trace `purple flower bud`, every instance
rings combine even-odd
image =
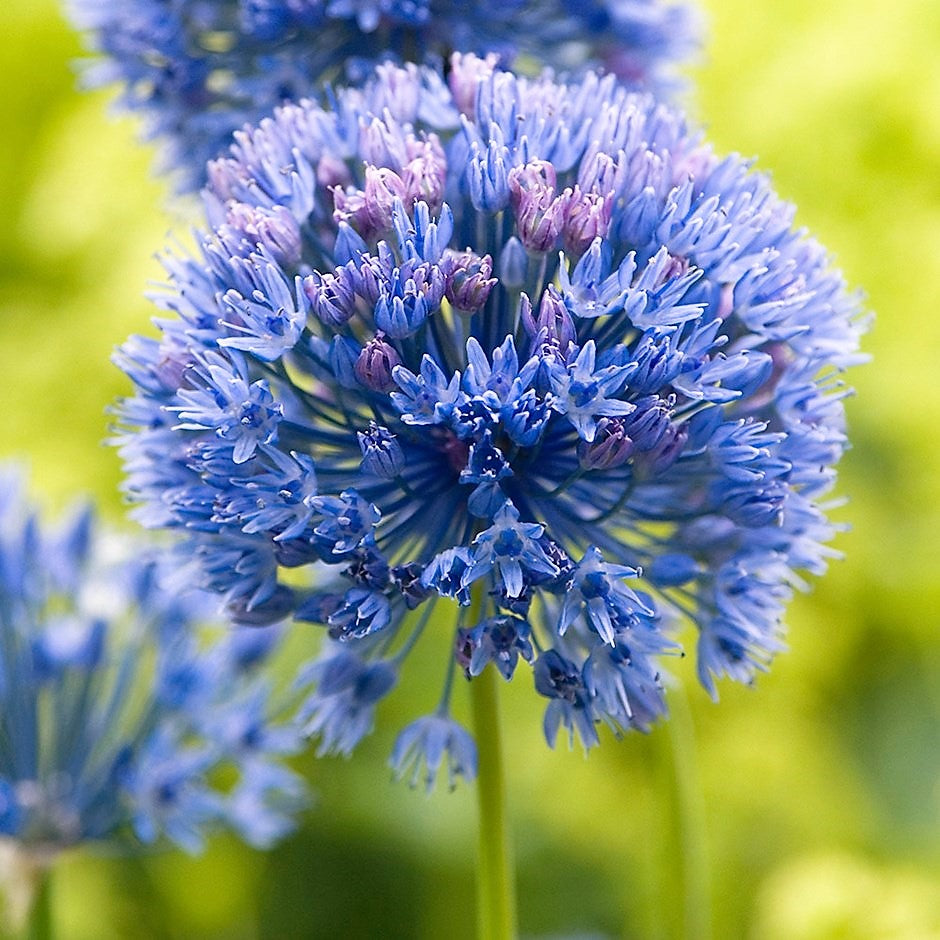
[[[416,562],[410,562],[402,565],[394,566],[390,572],[393,584],[405,599],[406,606],[410,610],[414,609],[430,595],[431,591],[420,582],[425,567]]]
[[[445,295],[457,312],[472,313],[482,308],[486,303],[492,289],[498,281],[492,277],[492,259],[490,255],[479,256],[474,252],[468,250],[460,253],[452,251],[446,252],[441,266],[446,279]]]
[[[388,232],[392,227],[394,203],[395,198],[405,199],[405,185],[399,175],[387,167],[377,167],[370,164],[365,167],[365,190],[333,188],[334,206],[333,218],[337,222],[347,221],[366,239],[373,239]]]
[[[566,208],[563,233],[563,242],[566,252],[573,255],[579,255],[584,253],[596,237],[607,237],[610,226],[613,198],[613,194],[604,196],[591,192],[585,192],[576,187]]]
[[[389,586],[390,580],[389,566],[379,551],[373,547],[367,546],[355,552],[350,563],[343,571],[344,576],[361,586],[376,590],[383,591]],[[378,431],[384,431],[389,438],[393,439],[393,435],[388,435],[387,429],[379,428]],[[373,421],[371,428],[377,427]]]
[[[573,320],[561,295],[553,285],[549,285],[543,293],[538,316],[534,321],[536,332],[543,334],[543,340],[558,346],[561,353],[565,354],[569,348],[577,340],[577,331]]]
[[[238,202],[231,202],[226,207],[226,220],[221,233],[224,239],[226,229],[248,239],[252,244],[263,246],[279,264],[290,266],[296,265],[300,259],[301,249],[301,240],[298,224],[291,212],[283,206],[275,206],[270,209],[258,206],[251,206]]]
[[[509,171],[508,180],[511,202],[515,212],[519,238],[528,250],[538,253],[545,252],[554,246],[563,227],[572,192],[569,188],[557,197],[555,192],[556,174],[554,166],[549,161],[535,160]]]
[[[475,119],[477,94],[480,84],[491,76],[499,60],[495,53],[490,53],[484,58],[455,52],[450,59],[451,69],[447,80],[456,106],[461,113],[467,115],[471,120]]]
[[[689,270],[690,266],[689,262],[686,258],[676,255],[669,255],[668,261],[664,265],[655,282],[655,287],[657,288],[683,277]]]
[[[354,366],[355,375],[364,387],[384,394],[398,387],[392,377],[392,370],[401,363],[401,358],[395,348],[385,341],[384,335],[380,330],[363,348]]]
[[[328,189],[350,185],[352,180],[350,170],[344,161],[332,154],[326,153],[318,160],[316,168],[316,179],[319,184]]]
[[[411,148],[410,159],[403,169],[401,176],[405,190],[404,206],[409,209],[417,201],[424,201],[431,209],[438,210],[443,202],[447,170],[446,158],[437,136],[431,133],[425,141],[416,141]]]
[[[221,200],[236,199],[236,193],[242,190],[251,183],[251,175],[240,161],[229,159],[218,159],[207,162],[206,173],[209,189]]]
[[[639,478],[647,478],[661,474],[671,467],[682,453],[689,435],[687,423],[678,426],[670,424],[665,430],[658,444],[650,450],[644,453],[637,454],[634,462]]]
[[[357,298],[355,288],[358,277],[352,262],[336,269],[335,273],[320,274],[316,270],[302,279],[302,292],[310,303],[311,309],[319,321],[334,328],[342,327],[355,314]]]
[[[618,467],[627,462],[634,450],[634,443],[624,430],[623,421],[617,418],[602,418],[598,420],[594,441],[590,443],[583,441],[579,441],[578,452],[579,462],[584,469],[589,470],[599,469],[606,470]]]

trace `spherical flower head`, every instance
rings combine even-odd
[[[477,53],[536,72],[547,66],[565,71],[598,65],[637,87],[668,93],[681,86],[678,67],[693,57],[700,45],[701,22],[692,5],[674,0],[530,0],[462,2],[458,0],[163,0],[66,0],[73,20],[98,56],[86,63],[85,80],[91,86],[121,84],[119,106],[143,114],[148,136],[164,143],[163,168],[175,172],[180,190],[193,190],[203,184],[206,161],[223,153],[233,131],[257,122],[278,103],[301,98],[328,81],[359,81],[384,59],[424,62],[443,59],[456,50]],[[282,246],[294,247],[295,237],[268,214],[248,215],[242,209],[233,215],[232,227],[255,228]],[[405,169],[405,185],[429,187],[423,197],[431,204],[434,178],[417,152]],[[457,92],[472,105],[472,83],[465,83]],[[326,178],[335,173],[327,159],[320,171]]]
[[[255,845],[268,844],[292,827],[292,815],[302,802],[301,780],[279,763],[281,756],[297,749],[298,735],[290,725],[274,725],[262,665],[277,644],[277,628],[229,633],[210,628],[208,616],[217,604],[211,597],[168,589],[148,548],[97,530],[90,508],[81,508],[57,527],[43,525],[27,504],[20,474],[7,466],[0,468],[0,651],[0,839],[44,864],[59,851],[84,841],[121,840],[132,833],[144,843],[167,839],[189,851],[199,851],[209,831],[227,826]],[[235,784],[220,790],[214,781],[222,769]],[[242,811],[249,793],[256,794],[251,815]]]
[[[646,728],[665,712],[661,660],[678,651],[673,631],[685,622],[697,629],[699,676],[710,693],[721,675],[748,682],[780,647],[784,606],[804,571],[822,571],[833,531],[823,503],[844,446],[841,371],[856,360],[860,309],[818,244],[791,226],[793,212],[740,157],[718,158],[677,113],[596,74],[570,84],[514,77],[479,59],[455,58],[447,87],[432,69],[383,67],[364,89],[338,92],[325,107],[310,101],[278,111],[212,167],[201,257],[170,259],[161,342],[132,341],[119,357],[139,392],[122,406],[128,487],[143,522],[179,531],[188,568],[201,584],[223,595],[235,619],[289,616],[322,625],[335,642],[307,676],[316,687],[307,723],[328,749],[347,752],[372,725],[374,707],[423,628],[435,601],[454,609],[453,663],[472,681],[490,663],[508,680],[533,669],[536,690],[549,699],[545,731],[552,742],[562,728],[592,746],[602,722],[620,731]],[[304,234],[302,259],[293,265],[277,264],[262,241],[235,254],[219,229],[239,203],[289,209]],[[229,405],[180,423],[181,406],[224,384],[218,371],[226,360],[242,393],[263,382],[270,425],[250,456],[232,431]],[[398,194],[411,152],[429,143],[445,180],[440,205],[366,190],[378,173]],[[394,759],[400,773],[443,766],[444,724],[416,725]],[[271,312],[265,331],[285,337],[282,351],[231,345],[256,331],[254,315],[235,316],[225,297],[233,291]],[[305,289],[342,281],[342,318]],[[585,198],[598,197],[605,207],[590,243],[583,239]],[[303,587],[302,568],[317,573],[317,588]],[[316,169],[329,157],[332,179],[322,183]]]

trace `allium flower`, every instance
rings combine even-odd
[[[326,108],[308,100],[241,134],[230,156],[211,165],[201,257],[169,257],[161,341],[133,339],[119,357],[139,392],[121,407],[128,488],[146,525],[174,528],[184,536],[182,553],[199,583],[224,595],[234,619],[261,622],[287,617],[323,624],[334,642],[310,678],[319,683],[309,722],[328,750],[348,751],[371,726],[373,709],[424,626],[408,614],[440,597],[457,601],[453,662],[472,680],[491,662],[508,679],[533,662],[535,688],[549,700],[545,730],[551,742],[562,728],[592,746],[599,726],[645,729],[665,711],[659,659],[678,650],[670,631],[684,621],[697,628],[699,676],[711,694],[720,675],[748,682],[781,646],[783,606],[804,572],[822,572],[833,532],[823,501],[845,442],[840,372],[857,358],[859,309],[819,244],[791,226],[793,212],[740,157],[719,158],[673,111],[593,73],[570,85],[514,77],[472,57],[456,57],[446,88],[431,69],[383,67],[363,91],[340,91]],[[448,747],[453,774],[473,768],[461,736],[439,725],[436,720],[413,726],[395,751],[399,773],[438,768]],[[270,217],[286,208],[303,246],[299,260],[279,262],[268,239],[233,236],[225,221],[235,212]],[[246,401],[265,400],[265,432],[251,430],[250,447],[232,429],[236,387]],[[286,569],[316,571],[314,588]],[[219,404],[182,419],[214,395]]]
[[[590,65],[601,66],[639,87],[666,90],[678,85],[677,66],[692,56],[699,46],[700,22],[692,6],[670,0],[488,0],[470,3],[459,0],[65,0],[75,24],[89,33],[89,42],[102,56],[89,63],[84,75],[89,85],[121,84],[120,106],[143,114],[149,135],[165,142],[164,167],[177,173],[181,189],[195,189],[204,182],[205,163],[227,148],[231,133],[246,123],[255,123],[281,101],[299,98],[324,81],[360,79],[372,65],[388,57],[413,61],[445,58],[454,50],[494,55],[535,71],[546,65],[567,70]]]
[[[269,720],[269,690],[258,668],[277,641],[277,628],[230,632],[210,643],[202,631],[208,598],[168,591],[159,582],[156,564],[138,546],[96,534],[90,509],[85,508],[57,528],[44,528],[25,504],[21,480],[7,467],[0,474],[0,840],[45,858],[80,842],[118,839],[132,833],[148,844],[163,836],[189,851],[199,850],[210,828],[231,827],[253,845],[268,845],[288,830],[302,795],[301,780],[279,763],[280,756],[297,750],[297,732]],[[214,781],[222,769],[234,782],[220,790]]]

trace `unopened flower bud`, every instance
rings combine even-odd
[[[442,266],[446,279],[445,296],[458,312],[471,313],[480,309],[485,305],[491,291],[498,281],[492,277],[492,258],[488,255],[480,256],[470,250],[463,252],[448,252]]]
[[[450,58],[451,69],[448,78],[448,83],[452,92],[455,104],[461,113],[467,115],[472,121],[475,117],[477,92],[480,84],[492,74],[499,60],[495,53],[490,53],[484,59],[475,55],[456,52]]]
[[[499,260],[499,279],[506,288],[513,289],[521,287],[525,282],[528,260],[525,249],[517,237],[513,236],[506,241],[501,252]]]
[[[404,454],[394,435],[386,428],[370,421],[369,431],[356,433],[362,454],[362,472],[386,479],[393,479],[399,475],[404,465]]]
[[[563,243],[566,252],[573,255],[582,255],[597,237],[606,238],[610,227],[613,199],[612,195],[602,196],[596,193],[585,192],[576,187],[566,208],[563,232]]]
[[[554,246],[564,225],[568,206],[572,196],[572,190],[566,190],[557,197],[555,193],[556,173],[553,165],[547,161],[535,160],[521,167],[514,167],[508,174],[510,197],[515,213],[519,237],[526,249],[536,253],[545,252]]]
[[[262,246],[282,265],[294,266],[300,260],[301,246],[300,231],[296,220],[288,209],[280,205],[269,208],[251,206],[238,202],[233,202],[226,206],[226,220],[225,227],[255,244]]]
[[[389,168],[367,165],[365,169],[365,182],[363,190],[334,187],[332,191],[334,199],[334,221],[348,221],[365,239],[372,239],[388,232],[392,227],[394,199],[405,199],[405,186],[399,175]]]
[[[316,178],[318,183],[328,189],[332,189],[337,186],[345,186],[351,183],[351,173],[346,163],[332,154],[326,153],[318,160],[316,168]]]
[[[539,309],[539,313],[534,322],[537,332],[542,332],[545,340],[551,341],[557,344],[562,353],[566,352],[569,346],[576,341],[577,337],[576,327],[562,296],[553,285],[549,285],[543,293]]]
[[[423,201],[432,209],[439,209],[443,201],[447,169],[446,158],[436,135],[431,134],[426,141],[416,141],[411,148],[410,159],[403,169],[401,176],[405,190],[404,205],[409,209],[417,201]]]
[[[622,420],[615,418],[600,418],[597,423],[594,441],[590,443],[583,441],[579,441],[578,454],[581,467],[587,470],[606,470],[618,467],[627,462],[634,450],[633,440],[626,434]]]
[[[385,340],[383,332],[379,332],[363,348],[354,366],[354,372],[360,383],[367,388],[376,392],[387,393],[397,387],[392,377],[394,367],[401,364],[401,359],[397,351]]]
[[[354,287],[354,269],[348,266],[342,266],[333,273],[321,274],[315,271],[303,278],[301,284],[303,293],[310,303],[311,309],[319,321],[334,328],[342,327],[356,312],[357,298]]]

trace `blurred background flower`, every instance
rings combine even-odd
[[[207,595],[173,589],[160,578],[168,574],[154,550],[133,539],[117,537],[97,528],[91,506],[78,506],[60,525],[45,524],[32,508],[19,467],[1,465],[0,478],[0,845],[29,871],[51,866],[61,853],[83,843],[101,843],[130,852],[134,840],[150,845],[164,839],[193,854],[203,850],[208,833],[228,828],[253,845],[267,848],[293,828],[292,814],[303,804],[304,784],[281,760],[300,746],[292,723],[274,721],[270,682],[260,668],[280,641],[277,629],[233,631],[216,626],[216,637],[206,636],[208,616],[215,606]]]
[[[696,8],[688,3],[642,0],[480,0],[472,4],[455,0],[66,0],[67,8],[99,56],[85,63],[84,77],[90,85],[120,85],[119,106],[141,114],[149,135],[164,144],[161,166],[172,173],[181,189],[192,189],[204,182],[205,163],[223,150],[232,131],[258,121],[278,102],[308,95],[313,83],[359,81],[378,61],[442,61],[454,51],[490,54],[535,73],[546,65],[569,70],[598,64],[637,87],[665,92],[678,84],[678,67],[699,49],[701,24]]]
[[[940,748],[940,648],[936,639],[940,607],[940,437],[929,429],[939,395],[935,364],[940,332],[931,299],[940,295],[940,69],[940,12],[928,0],[819,4],[793,0],[770,7],[736,0],[708,0],[709,39],[695,103],[718,150],[757,154],[781,195],[800,206],[796,217],[833,251],[849,283],[863,285],[879,320],[864,344],[874,361],[852,375],[859,397],[846,403],[854,448],[841,463],[839,491],[852,501],[836,515],[853,526],[833,544],[847,555],[789,612],[788,652],[752,690],[725,687],[717,707],[700,691],[688,695],[697,773],[691,787],[677,788],[669,739],[681,721],[583,755],[546,751],[539,727],[540,705],[527,687],[506,689],[514,740],[508,758],[520,869],[520,920],[529,934],[585,932],[656,938],[680,933],[684,895],[702,881],[709,887],[715,937],[799,938],[932,936],[940,932]],[[79,488],[95,492],[115,522],[121,518],[117,455],[88,443],[108,436],[103,408],[129,387],[106,359],[151,314],[142,290],[162,273],[151,256],[177,221],[157,214],[166,185],[147,179],[152,156],[138,148],[133,125],[104,119],[108,95],[79,96],[71,63],[82,49],[50,1],[14,0],[0,11],[6,147],[0,151],[2,209],[3,447],[6,454],[28,452],[46,498],[59,505]],[[366,935],[394,936],[402,908],[415,912],[398,936],[471,936],[475,812],[470,788],[430,797],[392,782],[386,764],[397,727],[434,705],[436,696],[406,675],[353,762],[321,760],[304,765],[319,795],[302,831],[265,856],[221,837],[197,860],[175,854],[128,860],[78,853],[63,865],[57,907],[64,934],[75,938]],[[683,846],[676,819],[703,835],[707,872]],[[446,651],[415,649],[414,677],[434,668]],[[695,770],[680,764],[679,781]]]

